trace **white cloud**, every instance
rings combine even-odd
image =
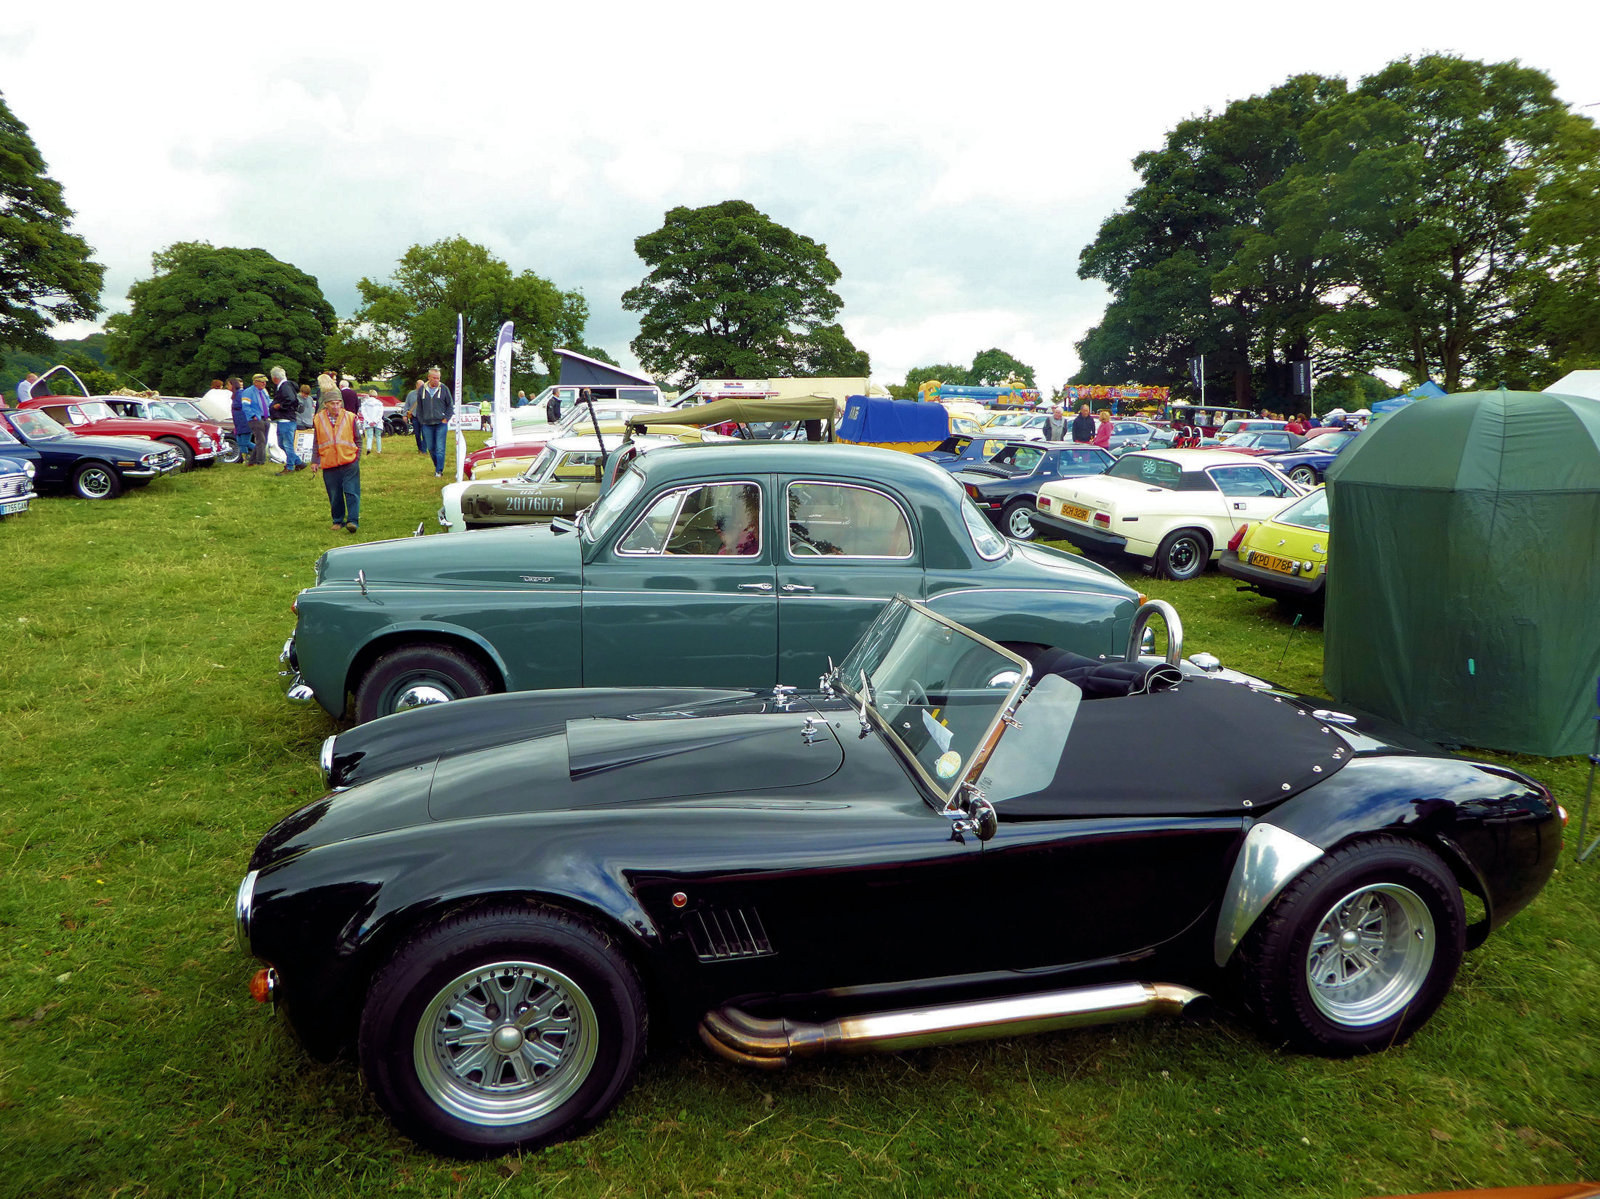
[[[1436,10],[1354,0],[1333,14],[1258,0],[1234,0],[1202,9],[1172,0],[1102,9],[1001,0],[979,6],[907,8],[874,0],[818,0],[800,10],[735,2],[513,7],[486,3],[367,5],[282,0],[268,11],[188,2],[142,7],[95,0],[10,14],[0,44],[6,102],[30,128],[108,274],[106,300],[114,310],[155,251],[179,239],[260,246],[314,274],[342,314],[354,309],[358,277],[386,277],[407,246],[461,233],[589,298],[591,339],[632,365],[626,344],[637,328],[619,298],[644,272],[631,247],[669,208],[739,197],[824,244],[842,269],[843,325],[890,382],[918,363],[957,360],[996,344],[1035,366],[1042,381],[1061,382],[1077,367],[1071,344],[1099,319],[1105,291],[1076,277],[1077,253],[1136,182],[1129,161],[1178,121],[1310,71],[1356,78],[1399,56],[1443,50],[1544,68],[1571,103],[1600,103],[1600,67],[1562,4],[1530,0],[1509,20],[1502,5],[1466,0],[1441,24]]]

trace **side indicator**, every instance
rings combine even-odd
[[[252,977],[249,984],[249,991],[252,999],[259,1003],[264,1003],[274,1000],[277,984],[276,972],[270,968],[263,968],[255,973]]]

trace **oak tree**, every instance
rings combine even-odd
[[[640,334],[630,345],[646,371],[682,386],[700,378],[761,378],[785,375],[866,375],[870,365],[867,354],[853,345],[836,321],[843,300],[832,290],[841,274],[821,244],[774,221],[746,201],[732,200],[700,208],[677,207],[666,213],[662,228],[635,239],[635,251],[649,269],[641,283],[622,294],[623,309],[640,314]]]

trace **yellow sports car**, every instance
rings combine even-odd
[[[1327,570],[1329,531],[1329,513],[1326,489],[1320,486],[1269,519],[1243,525],[1234,536],[1218,562],[1218,570],[1241,580],[1258,593],[1280,600],[1322,601]]]

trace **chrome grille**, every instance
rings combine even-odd
[[[0,476],[0,500],[20,498],[31,493],[31,489],[28,477],[22,472]]]
[[[697,957],[702,961],[716,961],[767,956],[775,953],[756,910],[752,908],[703,908],[689,914],[686,924],[686,930]]]

